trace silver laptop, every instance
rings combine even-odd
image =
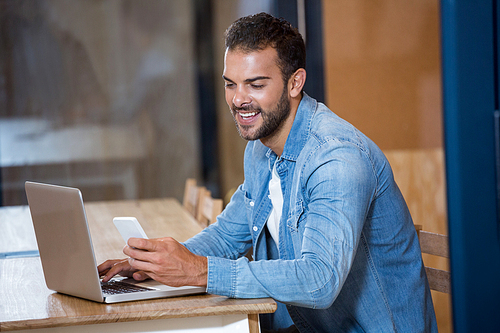
[[[25,188],[36,236],[45,279],[48,288],[58,292],[99,302],[110,303],[204,293],[206,288],[189,286],[183,287],[170,287],[151,280],[140,282],[125,278],[114,278],[108,283],[102,284],[99,277],[81,192],[79,189],[31,182],[25,182]],[[110,228],[114,227],[110,220]]]

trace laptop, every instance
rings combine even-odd
[[[103,303],[111,303],[205,293],[205,288],[192,286],[178,287],[167,286],[153,280],[139,282],[129,278],[116,277],[106,284],[101,283],[99,276],[86,216],[82,195],[80,189],[32,182],[26,182],[25,187],[39,251],[46,284],[49,289],[65,294]],[[110,220],[110,228],[114,226]]]

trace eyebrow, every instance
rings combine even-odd
[[[257,77],[246,79],[243,81],[246,83],[251,83],[260,80],[264,80],[271,79],[271,77],[263,76],[257,76]],[[222,74],[223,79],[230,82],[234,83],[234,81],[230,79],[223,75]]]

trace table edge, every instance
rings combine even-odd
[[[169,309],[164,311],[158,310],[124,313],[114,313],[99,315],[49,318],[37,319],[17,320],[0,322],[0,332],[32,329],[47,328],[64,327],[80,325],[104,324],[108,323],[140,321],[163,319],[184,318],[208,316],[214,316],[238,314],[257,314],[272,313],[276,311],[277,307],[277,303],[271,298],[258,299],[264,303],[252,304],[231,305],[231,309],[215,307],[203,307],[192,309],[188,312],[176,309]]]

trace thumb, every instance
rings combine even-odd
[[[133,274],[133,278],[138,281],[142,281],[148,279],[149,277],[146,273],[142,271],[138,271]]]

